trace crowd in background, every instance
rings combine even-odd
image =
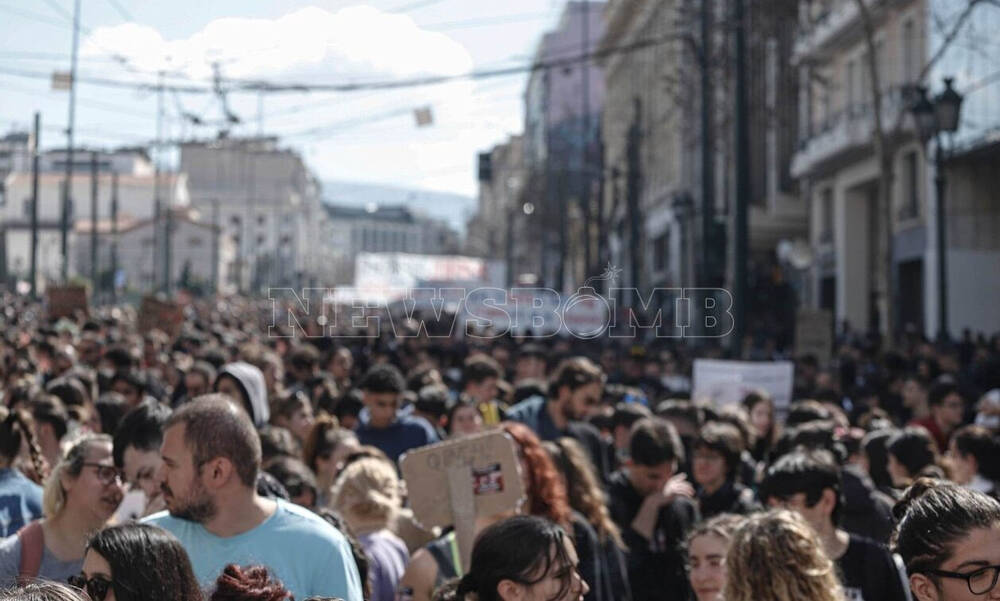
[[[955,600],[1000,596],[996,583],[1000,564],[1000,338],[972,337],[935,345],[910,335],[889,350],[879,340],[840,335],[830,363],[796,356],[792,400],[786,407],[757,389],[728,407],[691,397],[693,359],[727,357],[716,345],[650,340],[428,336],[418,329],[371,337],[307,336],[271,322],[270,305],[236,298],[188,305],[180,332],[139,331],[133,308],[101,308],[53,321],[39,304],[5,296],[0,347],[0,586],[21,586],[0,599],[89,599],[264,600],[339,598],[349,601],[429,601],[433,599],[639,601]],[[453,530],[425,527],[411,509],[397,461],[410,450],[492,429],[504,430],[515,444],[526,498],[519,512],[478,518],[471,562],[463,566]],[[765,340],[747,347],[745,359],[790,359]]]

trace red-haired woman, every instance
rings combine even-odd
[[[538,438],[527,426],[513,422],[504,422],[499,426],[514,439],[517,449],[522,480],[526,493],[527,500],[520,510],[524,513],[546,518],[572,532],[579,560],[579,573],[591,588],[585,597],[585,601],[613,601],[596,595],[602,588],[594,582],[599,572],[598,538],[593,529],[585,519],[570,508],[565,487],[553,462]],[[454,534],[450,533],[434,541],[414,553],[400,584],[400,599],[408,601],[431,601],[434,590],[446,582],[465,573],[460,561]],[[476,533],[510,515],[502,514],[485,518],[477,518]]]

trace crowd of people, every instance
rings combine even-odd
[[[910,336],[889,349],[870,339],[840,338],[831,363],[797,356],[792,402],[782,405],[760,390],[746,390],[740,402],[725,407],[692,395],[691,364],[694,357],[724,358],[721,348],[646,341],[436,337],[417,330],[402,336],[344,337],[300,335],[270,321],[265,305],[237,298],[189,304],[181,331],[139,330],[135,311],[127,307],[93,309],[55,320],[24,297],[7,296],[0,319],[0,588],[0,599],[180,600],[511,601],[954,601],[1000,597],[1000,338],[971,337],[936,345]],[[412,508],[398,460],[411,450],[492,430],[506,432],[516,450],[525,498],[519,510],[477,517],[471,558],[465,566],[454,528],[428,528]],[[764,344],[746,354],[759,361],[788,358]]]

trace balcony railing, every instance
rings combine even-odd
[[[810,24],[798,32],[793,51],[793,58],[796,62],[805,57],[813,55],[817,52],[826,48],[839,37],[846,33],[856,32],[860,13],[854,0],[841,0],[838,4],[821,14]],[[864,0],[870,8],[885,0]]]
[[[792,177],[801,177],[823,162],[833,159],[844,152],[872,144],[874,130],[874,110],[870,103],[851,105],[845,110],[832,113],[818,123],[816,128],[809,137],[799,140],[798,151],[793,158],[791,166]],[[894,127],[902,112],[910,106],[910,86],[895,87],[882,95],[882,117],[883,127],[887,129]]]

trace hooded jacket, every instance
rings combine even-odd
[[[235,362],[224,365],[219,372],[219,376],[228,375],[237,381],[249,403],[250,415],[254,424],[258,428],[262,427],[268,423],[270,415],[264,376],[260,369],[255,366],[245,362]]]

